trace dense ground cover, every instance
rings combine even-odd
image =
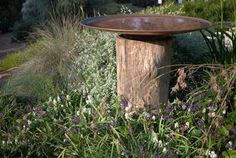
[[[174,39],[175,43],[173,60],[174,64],[185,64],[172,66],[173,75],[170,92],[170,102],[158,110],[143,109],[132,117],[125,117],[125,110],[128,104],[124,101],[120,102],[116,95],[115,35],[97,31],[85,30],[79,26],[79,19],[68,16],[54,18],[44,26],[38,29],[35,33],[40,46],[35,57],[22,65],[19,72],[12,77],[7,84],[3,86],[0,101],[0,157],[148,157],[152,158],[163,157],[234,157],[236,153],[236,110],[236,92],[235,88],[236,82],[235,62],[225,65],[228,57],[219,59],[216,55],[225,51],[235,55],[235,34],[229,35],[232,42],[230,48],[225,43],[224,38],[215,36],[217,43],[215,51],[210,52],[207,48],[215,45],[210,40],[207,45],[199,32],[177,35]],[[179,9],[175,11],[163,5],[163,8],[148,8],[152,11],[162,11],[169,14],[180,14]],[[218,44],[222,45],[218,48]]]

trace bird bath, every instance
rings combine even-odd
[[[170,77],[168,73],[171,69],[167,66],[171,64],[172,46],[172,35],[174,34],[195,31],[210,27],[211,23],[206,20],[197,18],[182,16],[156,15],[134,15],[121,15],[105,16],[90,18],[81,21],[81,24],[87,27],[107,31],[119,33],[116,38],[116,48],[117,70],[117,92],[123,102],[128,106],[126,109],[126,113],[131,115],[142,107],[146,107],[154,109],[158,108],[161,104],[165,104],[168,100],[169,83]]]

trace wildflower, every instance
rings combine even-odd
[[[191,112],[191,108],[189,108],[188,107],[187,112]]]
[[[66,100],[70,100],[70,96],[68,95],[66,95]]]
[[[140,153],[144,156],[145,156],[147,152],[144,147],[145,146],[140,145],[139,147]]]
[[[187,130],[190,126],[190,123],[188,122],[185,123],[185,127]]]
[[[163,143],[162,140],[159,140],[158,142],[158,146],[161,147],[163,147]]]
[[[57,98],[57,102],[61,102],[61,99],[58,95]]]
[[[75,115],[73,118],[73,120],[75,123],[79,123],[80,121],[80,116],[79,115]]]
[[[171,106],[167,106],[164,111],[167,113],[170,113],[172,110]]]
[[[49,97],[49,98],[48,102],[52,102],[52,97]]]
[[[64,106],[62,103],[61,105],[62,109]]]
[[[52,99],[54,100],[52,101],[55,106],[57,103],[56,99]]]
[[[231,131],[235,134],[236,134],[236,126],[232,128],[231,127]]]
[[[91,108],[86,108],[85,106],[82,110],[83,113],[86,113],[90,115],[91,113]]]
[[[206,108],[203,108],[202,113],[206,113]]]
[[[149,113],[145,112],[144,113],[144,118],[147,120],[149,120],[151,116]]]
[[[92,101],[92,96],[90,95],[88,95],[86,101],[87,104],[92,104],[93,100]]]
[[[212,112],[207,115],[210,117],[215,117],[216,116],[215,112]]]
[[[30,120],[29,119],[27,122],[29,126],[32,122]]]
[[[0,112],[0,117],[1,119],[4,115],[3,112]]]
[[[226,114],[226,110],[224,109],[222,112],[223,116],[224,115]]]
[[[15,140],[15,144],[19,143],[18,142],[18,138],[16,136]]]
[[[234,149],[233,148],[233,144],[232,141],[229,141],[227,144],[227,148],[230,150]]]
[[[179,126],[178,122],[177,121],[174,125],[174,128],[178,128]]]
[[[4,145],[7,143],[3,140],[2,143]]]
[[[211,151],[209,156],[211,157],[209,158],[217,158],[217,153],[216,155],[215,151]]]
[[[162,151],[164,153],[168,152],[167,151],[167,148],[165,146]]]
[[[120,105],[122,110],[124,111],[125,109],[128,105],[128,101],[122,96],[121,95],[121,100]]]
[[[78,127],[74,126],[72,126],[71,129],[72,133],[77,134],[79,131]]]
[[[197,104],[192,105],[191,110],[193,112],[198,112],[200,110],[201,106],[201,104],[199,103],[195,103]]]
[[[156,116],[154,114],[152,117],[153,122],[154,121],[156,120]]]

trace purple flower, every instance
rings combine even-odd
[[[72,133],[77,134],[79,132],[79,128],[75,126],[72,126],[71,129]]]
[[[3,112],[0,112],[0,119],[3,118],[4,115]]]
[[[172,107],[171,106],[167,106],[164,111],[167,113],[170,113],[172,111]]]
[[[236,127],[232,127],[234,128],[231,128],[231,130],[235,135],[236,133]]]
[[[197,127],[201,129],[205,128],[204,127],[204,121],[202,120],[198,120],[196,124]]]
[[[175,115],[173,114],[167,114],[163,115],[163,117],[164,120],[174,119],[175,117]]]
[[[80,116],[79,115],[75,115],[73,118],[73,120],[75,123],[79,123],[80,121]]]
[[[147,152],[145,148],[143,147],[145,146],[139,145],[139,149],[141,154],[144,156],[148,153]]]
[[[127,149],[125,149],[124,153],[126,154],[124,155],[131,156],[131,151]]]
[[[128,105],[128,103],[127,99],[125,99],[122,95],[120,105],[123,112]]]
[[[201,104],[199,103],[195,103],[197,104],[193,104],[191,107],[191,111],[194,112],[198,112],[201,108]]]

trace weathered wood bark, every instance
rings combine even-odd
[[[170,68],[164,66],[170,65],[170,60],[172,52],[172,42],[171,38],[166,38],[158,39],[154,37],[137,37],[124,35],[120,35],[116,37],[117,67],[117,81],[118,95],[123,99],[128,102],[128,108],[125,109],[127,113],[131,114],[143,107],[154,109],[158,109],[159,105],[168,102],[169,78],[169,73]]]

